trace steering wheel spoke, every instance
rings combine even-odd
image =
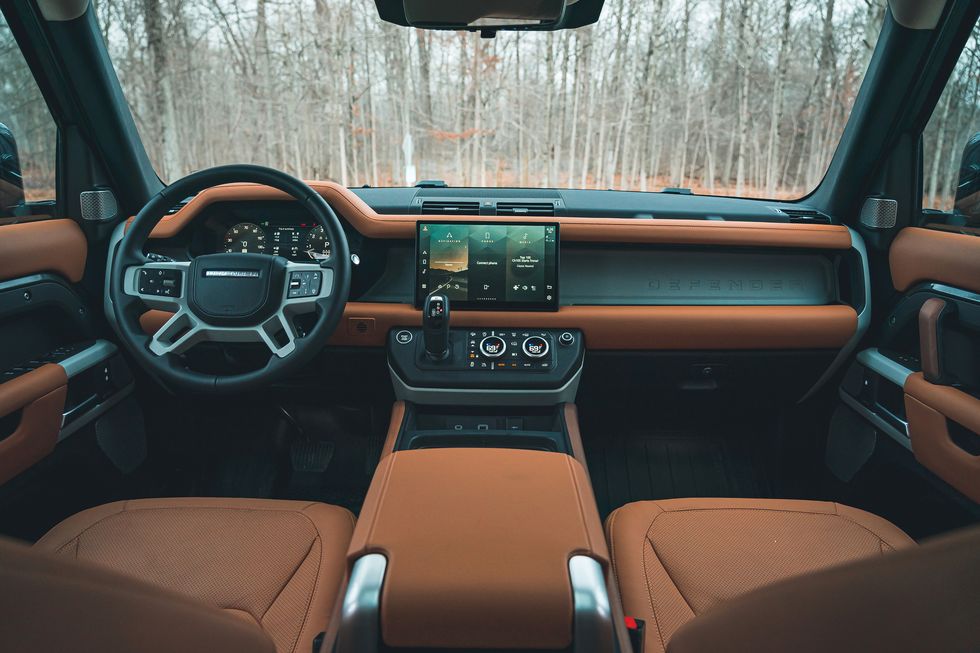
[[[290,262],[286,268],[286,287],[281,312],[289,316],[312,312],[316,309],[317,304],[323,300],[327,299],[333,294],[335,273],[331,267],[326,267],[316,264]]]
[[[158,356],[165,356],[169,354],[182,354],[198,343],[205,339],[206,327],[201,323],[187,310],[179,309],[166,323],[151,336],[148,347],[151,352]]]
[[[189,262],[149,262],[144,264],[127,268],[125,272],[123,291],[130,296],[138,298],[149,307],[178,313],[187,310],[187,289]]]
[[[295,350],[298,335],[290,319],[285,313],[280,311],[255,329],[257,335],[267,346],[273,355],[283,359]]]

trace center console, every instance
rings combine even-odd
[[[436,449],[419,451],[397,451],[382,458],[366,498],[348,552],[350,575],[342,616],[333,635],[335,653],[407,650],[558,650],[606,653],[627,650],[619,645],[622,616],[609,596],[615,596],[608,551],[587,474],[581,463],[564,454],[496,449]]]
[[[348,554],[348,582],[339,619],[332,620],[326,649],[336,653],[390,650],[554,650],[625,653],[630,646],[589,477],[574,403],[586,347],[579,329],[544,329],[533,326],[533,311],[557,310],[557,224],[419,223],[417,300],[422,322],[391,328],[387,341],[388,363],[397,399],[381,459],[359,516]],[[452,326],[454,312],[474,308],[520,310],[528,316],[528,327]]]
[[[518,328],[487,325],[465,328],[451,328],[453,312],[475,308],[486,310],[520,310],[532,318],[535,311],[558,310],[558,224],[545,222],[529,224],[507,223],[418,222],[417,243],[416,303],[422,311],[422,327],[406,325],[392,329],[388,336],[388,361],[397,398],[419,404],[480,405],[553,405],[574,400],[584,356],[583,333],[577,329]]]

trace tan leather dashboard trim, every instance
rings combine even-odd
[[[905,384],[905,404],[912,449],[917,461],[975,502],[980,503],[980,456],[974,456],[960,448],[951,440],[948,421],[951,420],[980,436],[980,400],[956,388],[929,383],[920,371],[909,376]]]
[[[652,220],[562,217],[552,218],[522,217],[521,222],[561,222],[561,239],[569,241],[641,243],[831,249],[848,249],[851,245],[850,233],[844,226],[672,219]],[[413,215],[380,215],[350,190],[334,182],[308,181],[309,185],[328,201],[339,215],[361,234],[370,238],[389,239],[415,239],[415,223],[422,217]],[[229,184],[204,190],[173,215],[164,217],[152,231],[151,238],[170,238],[176,235],[209,205],[226,201],[289,200],[290,196],[273,188],[252,184]],[[487,216],[438,216],[440,221],[485,221]]]
[[[905,292],[917,284],[930,281],[944,283],[967,291],[980,292],[980,237],[914,227],[902,229],[892,243],[889,253],[889,262],[894,287],[901,292]]]
[[[583,329],[587,347],[593,350],[769,349],[839,349],[853,336],[857,327],[857,315],[853,308],[843,305],[816,306],[564,306],[558,312],[455,311],[452,318],[454,327],[509,327],[574,328]],[[331,340],[331,345],[384,346],[388,329],[397,326],[420,326],[422,313],[411,305],[401,304],[348,302],[343,321],[351,324],[367,318],[375,322],[366,333],[341,323]]]
[[[67,375],[61,365],[45,364],[37,369],[0,384],[0,416],[7,416],[18,410],[22,410],[19,424],[12,434],[0,441],[0,484],[4,483],[44,458],[54,449],[60,429],[67,391]]]
[[[396,452],[381,459],[357,523],[347,557],[350,564],[365,553],[382,552],[388,561],[381,602],[381,629],[384,642],[389,646],[430,648],[563,649],[571,643],[573,612],[567,560],[574,554],[589,555],[609,569],[608,551],[585,469],[570,456],[547,452],[499,449],[432,449]]]
[[[70,219],[53,219],[0,226],[0,280],[7,280],[44,272],[57,273],[73,283],[81,281],[84,272],[87,255],[87,241],[79,225]]]
[[[583,329],[589,350],[693,350],[716,349],[747,350],[796,349],[838,349],[846,344],[857,330],[857,313],[852,307],[843,305],[814,306],[566,306],[555,312],[455,311],[452,318],[454,327],[522,327]],[[333,346],[384,347],[389,329],[398,326],[421,326],[421,312],[409,304],[348,302],[341,322],[330,341]],[[155,333],[173,314],[152,309],[141,316],[140,323],[147,334]]]

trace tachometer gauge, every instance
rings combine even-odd
[[[262,228],[252,223],[239,223],[230,228],[226,233],[224,239],[224,252],[229,253],[265,253],[267,248],[266,235]]]
[[[305,252],[308,257],[315,261],[320,261],[328,259],[331,253],[331,245],[326,236],[325,231],[323,226],[319,225],[309,231],[306,238],[305,248]]]

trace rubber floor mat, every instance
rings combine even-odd
[[[713,437],[685,432],[660,432],[656,433],[636,433],[591,440],[586,443],[586,455],[599,509],[603,519],[616,508],[632,501],[690,497],[740,497],[759,498],[772,496],[763,461],[750,440],[737,437]]]

